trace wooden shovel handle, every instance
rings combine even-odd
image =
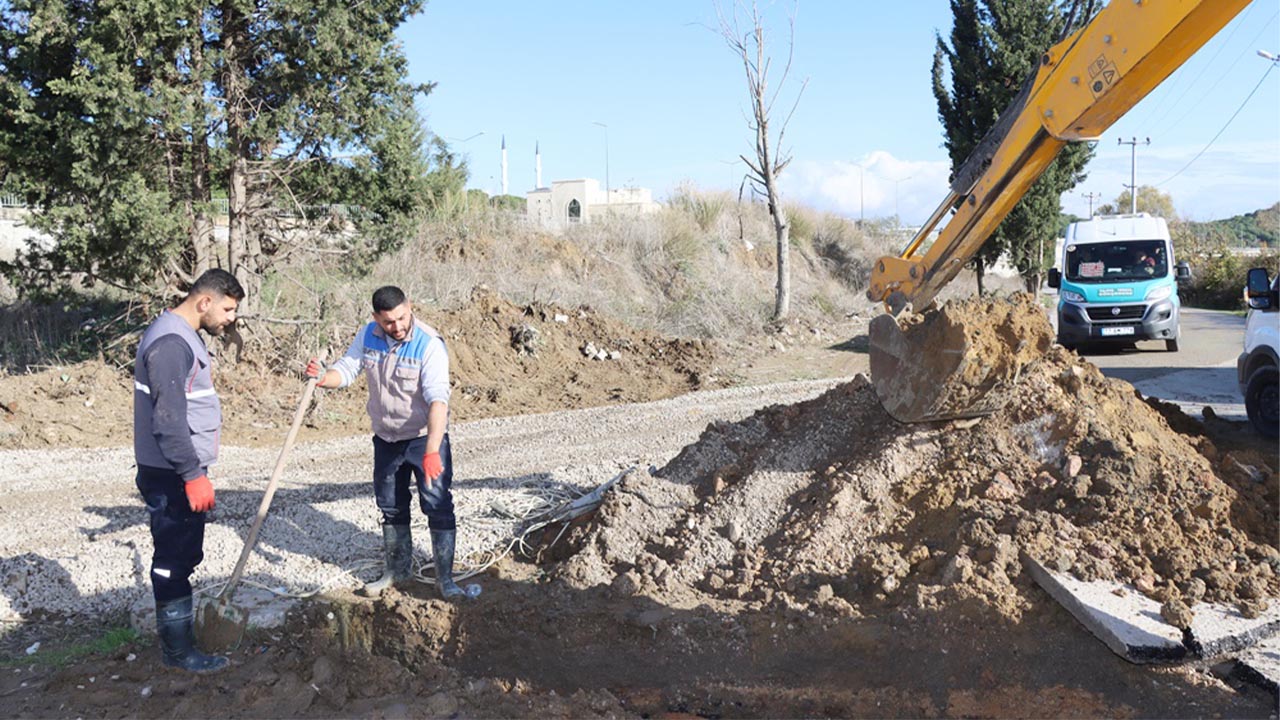
[[[245,541],[244,546],[234,570],[228,582],[220,594],[220,601],[225,604],[229,602],[241,578],[250,553],[255,545],[258,534],[265,520],[285,465],[289,453],[293,446],[308,405],[320,380],[323,376],[323,371],[320,376],[308,380],[283,446],[280,451],[267,487],[262,499],[254,522]],[[319,359],[323,363],[328,353],[327,349],[321,352]]]

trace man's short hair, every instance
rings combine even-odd
[[[372,300],[372,305],[374,312],[384,312],[389,311],[401,305],[406,301],[406,297],[404,293],[400,288],[393,286],[384,286],[379,288],[373,293]]]
[[[199,294],[207,294],[218,298],[225,297],[231,297],[238,302],[244,299],[245,292],[242,286],[233,274],[221,269],[209,269],[196,279],[189,291],[189,296]]]

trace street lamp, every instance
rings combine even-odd
[[[606,205],[610,204],[611,200],[611,191],[609,179],[609,155],[608,128],[607,124],[596,121],[594,125],[602,127],[604,131],[605,147],[606,181]]]
[[[859,197],[860,201],[859,222],[860,225],[864,224],[865,220],[865,211],[864,174],[864,167],[860,164],[857,165],[859,172]]]
[[[895,180],[894,179],[895,189],[895,222],[898,227],[902,225],[899,213],[899,184],[904,181],[913,179],[914,176],[909,176]]]

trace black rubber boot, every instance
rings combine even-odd
[[[188,596],[176,600],[157,603],[157,628],[162,650],[164,665],[196,673],[206,673],[215,672],[226,667],[229,662],[228,657],[205,654],[196,647],[193,624],[194,618],[192,597]]]
[[[411,579],[413,550],[410,525],[383,525],[384,557],[384,573],[378,580],[365,584],[361,590],[361,594],[370,597],[376,597],[389,587],[405,587]]]
[[[450,600],[461,597],[474,598],[481,594],[481,586],[477,584],[468,584],[465,588],[461,587],[453,580],[452,573],[456,535],[456,530],[430,530],[437,585],[443,598]]]

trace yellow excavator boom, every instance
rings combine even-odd
[[[868,298],[886,302],[893,313],[908,302],[923,310],[972,257],[1058,154],[1067,141],[1094,140],[1187,60],[1246,6],[1250,0],[1112,0],[1091,22],[1044,53],[1033,78],[958,172],[947,197],[899,256],[882,257],[873,268]],[[925,252],[918,254],[925,241],[952,208],[955,212]]]
[[[989,338],[1013,339],[1019,335],[1019,319],[1011,314],[996,328],[990,314],[972,322],[936,311],[932,317],[896,317],[909,302],[917,312],[927,310],[942,288],[956,276],[1068,142],[1095,139],[1180,66],[1246,6],[1249,0],[1112,0],[1089,23],[1043,53],[1038,68],[955,175],[949,193],[900,255],[882,258],[873,266],[868,297],[884,303],[889,312],[873,319],[870,325],[870,371],[876,392],[887,411],[900,422],[912,422],[979,416],[998,410],[1025,365],[1046,352],[1051,341],[1047,336],[1023,338],[1005,354],[998,353]],[[925,241],[946,218],[936,240],[925,249]]]

